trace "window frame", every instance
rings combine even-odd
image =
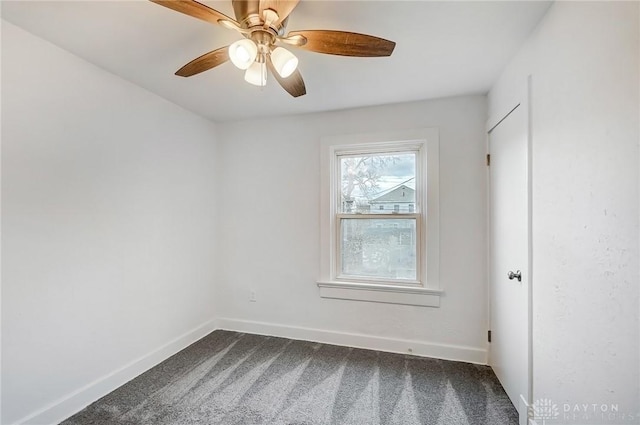
[[[333,205],[334,223],[331,230],[336,238],[333,245],[334,261],[334,269],[331,275],[335,281],[370,283],[380,283],[393,285],[422,286],[423,266],[422,256],[424,236],[421,232],[425,218],[424,208],[421,208],[426,197],[426,191],[423,187],[426,182],[423,178],[423,144],[408,142],[395,142],[392,147],[389,141],[382,144],[368,144],[356,147],[352,145],[333,147],[333,162],[332,167],[336,174],[332,182],[331,192],[335,200]],[[416,279],[398,279],[368,276],[348,275],[342,274],[342,234],[341,223],[346,219],[365,220],[369,219],[394,220],[402,219],[415,220],[416,236]],[[420,207],[412,213],[404,213],[399,211],[399,205],[394,205],[393,211],[387,210],[383,213],[350,213],[341,211],[342,201],[341,191],[342,173],[340,162],[341,158],[355,157],[378,154],[384,155],[401,154],[415,154],[415,198],[414,203]]]
[[[438,307],[440,297],[443,293],[439,284],[439,136],[437,128],[421,128],[387,132],[323,137],[321,141],[321,254],[321,274],[317,282],[322,297]],[[415,209],[413,213],[358,214],[354,213],[341,213],[348,218],[380,218],[387,219],[416,217],[416,238],[420,240],[417,246],[416,281],[366,277],[340,276],[339,271],[340,220],[338,218],[340,201],[340,171],[339,156],[416,151],[416,190]]]

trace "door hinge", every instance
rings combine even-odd
[[[491,330],[488,330],[488,341],[490,344],[491,340],[492,332]]]
[[[490,154],[487,154],[486,157],[486,165],[489,166],[490,166]]]

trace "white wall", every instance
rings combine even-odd
[[[638,300],[639,272],[638,225],[639,57],[639,4],[635,2],[556,2],[517,57],[510,64],[489,94],[490,115],[496,118],[510,107],[512,95],[531,73],[533,81],[532,159],[533,163],[533,399],[549,398],[559,405],[562,413],[558,423],[603,423],[595,419],[564,417],[564,404],[618,404],[619,413],[640,414],[640,368]]]
[[[219,287],[221,326],[229,328],[392,349],[413,347],[414,352],[460,358],[481,362],[486,361],[487,302],[486,281],[486,229],[485,146],[486,96],[461,97],[343,111],[219,124],[218,128],[224,162],[221,169],[221,201],[218,215],[223,225],[220,235],[221,277]],[[440,262],[441,286],[445,291],[440,308],[422,307],[320,298],[316,280],[319,276],[320,152],[320,137],[410,128],[438,127],[440,132]],[[407,345],[389,343],[387,339],[410,341]],[[251,289],[256,292],[256,303],[248,302]],[[343,333],[360,334],[360,337],[344,336]]]
[[[36,413],[29,423],[50,423],[64,417],[211,330],[214,296],[216,143],[213,124],[2,21],[2,424],[7,424]]]

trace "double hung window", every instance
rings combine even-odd
[[[438,129],[429,128],[380,134],[337,136],[322,139],[322,164],[321,275],[318,281],[321,297],[349,299],[431,306],[438,306],[441,292],[438,281],[439,258],[438,201]]]
[[[420,179],[415,176],[420,174],[420,149],[416,146],[406,150],[370,150],[357,153],[336,153],[337,170],[335,193],[337,197],[335,216],[336,224],[334,231],[337,239],[336,278],[347,280],[368,280],[374,282],[418,284],[420,280],[421,230],[422,215],[420,193]]]

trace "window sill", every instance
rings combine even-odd
[[[443,294],[442,290],[427,289],[420,287],[412,287],[382,284],[330,281],[318,281],[317,284],[322,298],[365,301],[418,306],[433,307],[440,307],[440,298]]]

